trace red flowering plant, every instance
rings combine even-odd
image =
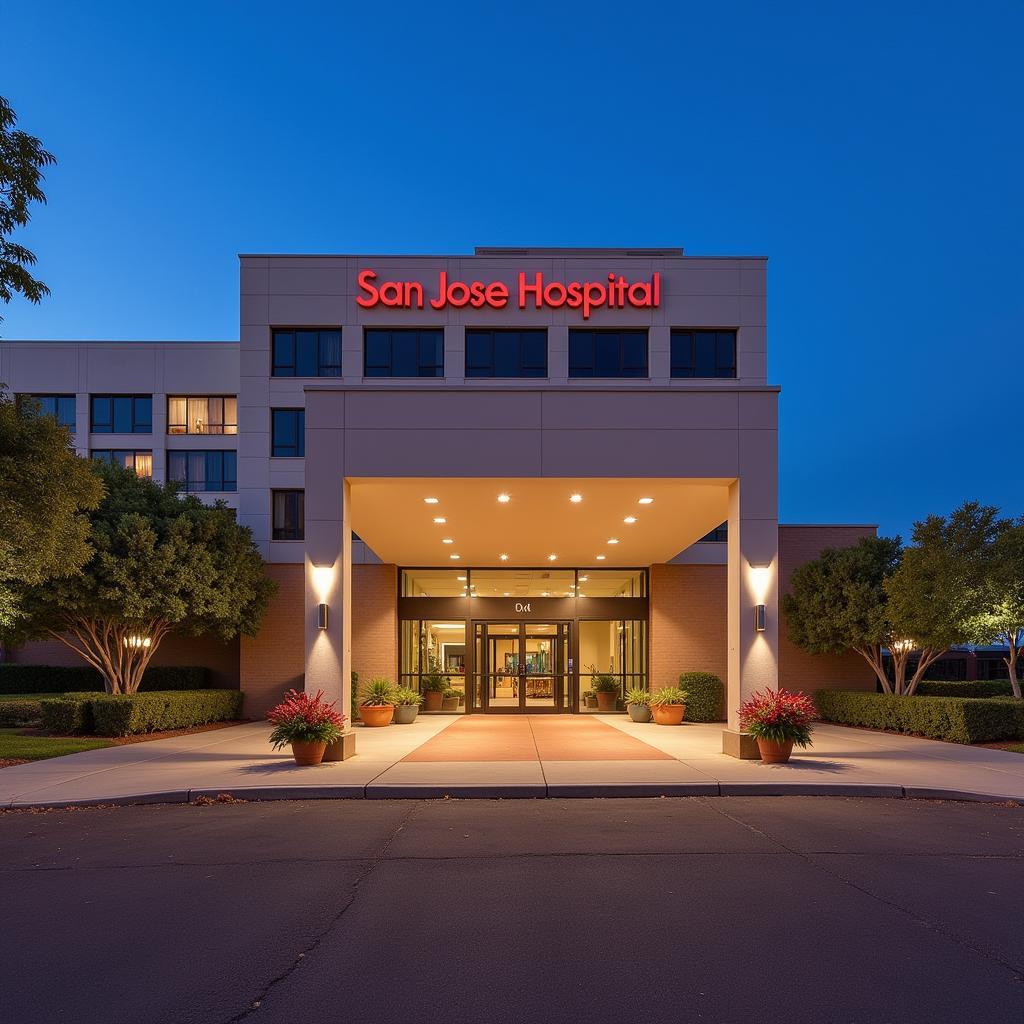
[[[322,689],[311,697],[308,693],[290,689],[282,702],[268,712],[267,719],[275,727],[269,738],[275,749],[297,742],[318,742],[331,743],[342,735],[345,716],[335,710],[335,702],[325,702]]]
[[[740,705],[739,714],[741,728],[757,739],[762,739],[781,744],[791,742],[803,749],[811,744],[811,724],[816,717],[816,709],[810,697],[802,692],[766,689],[754,693]]]

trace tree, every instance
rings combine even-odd
[[[1003,658],[1007,666],[1013,694],[1019,700],[1022,696],[1021,686],[1017,675],[1017,660],[1024,641],[1024,517],[1005,527],[997,536],[992,547],[986,582],[987,592],[986,610],[972,623],[971,639],[979,643],[999,643],[1008,647],[1008,654]]]
[[[43,148],[40,140],[16,128],[17,117],[7,100],[0,96],[0,300],[8,304],[17,292],[36,305],[50,290],[42,281],[36,280],[28,270],[36,264],[36,256],[25,247],[10,241],[9,237],[17,228],[26,226],[30,219],[30,203],[46,203],[46,197],[41,187],[43,168],[56,163],[55,157]]]
[[[853,649],[866,660],[886,694],[894,691],[885,670],[884,651],[895,642],[885,585],[900,563],[902,550],[900,538],[867,537],[850,547],[825,549],[817,558],[798,567],[790,578],[790,592],[783,597],[782,604],[791,641],[802,649],[815,654],[839,654]]]
[[[18,623],[17,640],[48,637],[61,641],[101,673],[109,693],[134,693],[146,668],[166,635],[172,631],[189,635],[211,634],[225,641],[241,633],[253,635],[276,585],[265,576],[263,563],[248,529],[237,525],[231,510],[222,504],[208,507],[193,497],[178,497],[174,485],[159,485],[117,465],[100,467],[107,493],[90,517],[94,553],[79,575],[23,590],[26,617]]]
[[[988,609],[989,583],[995,539],[1007,528],[1007,521],[998,519],[998,509],[967,501],[948,517],[932,515],[914,525],[913,545],[905,550],[901,564],[885,583],[890,618],[897,638],[892,654],[896,674],[895,693],[913,694],[929,666],[954,644],[969,641],[979,619]],[[906,683],[905,674],[911,650],[919,651],[919,656],[911,679]]]
[[[56,578],[66,578],[78,572],[91,555],[88,512],[97,508],[104,489],[92,463],[78,457],[72,447],[69,432],[51,417],[38,415],[38,408],[26,401],[12,399],[0,388],[0,628],[12,626],[18,616],[17,590],[22,585],[38,586]]]

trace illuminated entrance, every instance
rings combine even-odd
[[[593,688],[599,677],[611,677],[621,699],[630,687],[648,688],[648,582],[645,568],[496,569],[411,568],[400,571],[399,622],[399,684],[423,692],[442,688],[448,695],[448,713],[586,713],[598,710]]]

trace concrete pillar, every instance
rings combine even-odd
[[[728,630],[727,707],[729,732],[739,731],[738,705],[755,690],[778,687],[778,533],[777,519],[774,513],[755,515],[757,502],[745,502],[741,497],[741,480],[735,480],[729,487],[728,548],[727,578]],[[756,629],[755,608],[760,604],[765,605],[765,627],[762,632]]]

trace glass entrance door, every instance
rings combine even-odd
[[[572,705],[572,679],[570,651],[570,624],[566,622],[550,623],[504,623],[476,622],[474,626],[475,709],[493,712],[517,712],[538,713],[568,711]]]

